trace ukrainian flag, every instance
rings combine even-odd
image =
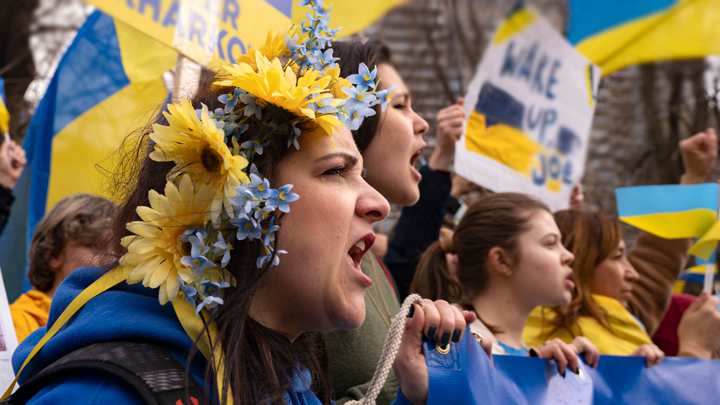
[[[660,60],[698,58],[720,53],[720,0],[570,0],[569,9],[568,39],[576,49],[602,68],[603,76],[632,64],[637,64]]]
[[[23,146],[26,151],[28,162],[15,190],[16,198],[8,224],[0,238],[0,262],[10,302],[20,294],[22,284],[25,291],[30,287],[25,275],[27,250],[37,223],[54,203],[72,193],[83,192],[102,194],[106,191],[104,184],[105,178],[97,166],[112,171],[108,158],[128,132],[147,123],[168,97],[161,75],[174,66],[177,56],[175,51],[126,26],[99,12],[95,12],[88,19],[63,57],[28,129]]]
[[[9,133],[9,126],[10,116],[8,110],[6,106],[6,101],[4,87],[4,81],[0,76],[0,133]]]
[[[668,239],[676,239],[703,236],[714,224],[717,216],[719,187],[718,183],[710,183],[695,185],[663,185],[628,187],[615,189],[620,220],[657,236]]]

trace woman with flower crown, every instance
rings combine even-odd
[[[372,105],[361,101],[377,94],[368,86],[352,85],[339,75],[330,51],[322,51],[335,33],[325,25],[327,16],[322,4],[311,4],[311,19],[269,36],[264,46],[250,51],[212,80],[202,84],[193,99],[169,105],[136,146],[137,168],[126,174],[127,194],[115,219],[117,249],[125,254],[108,269],[88,267],[77,270],[56,291],[47,326],[35,332],[19,346],[12,360],[21,384],[53,362],[92,342],[143,341],[162,347],[186,367],[186,378],[195,378],[211,403],[331,404],[323,331],[358,328],[365,316],[364,294],[372,281],[359,269],[361,260],[374,241],[371,225],[389,214],[388,202],[364,180],[363,160],[346,126],[358,125]],[[442,302],[422,301],[421,305],[405,305],[406,327],[397,331],[402,338],[393,367],[400,383],[396,404],[423,404],[428,396],[428,372],[422,352],[422,336],[431,328],[438,330],[437,336],[462,330],[475,318]],[[54,403],[131,404],[144,402],[136,391],[116,377],[99,373],[78,373],[56,378],[30,399],[29,404]],[[187,398],[176,403],[199,403]]]

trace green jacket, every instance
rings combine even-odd
[[[388,310],[393,318],[400,308],[396,294],[384,268],[373,254],[367,254],[361,264],[362,271],[372,279],[373,284],[365,293],[366,316],[362,325],[357,329],[348,331],[344,330],[337,330],[327,334],[330,379],[336,404],[340,405],[351,400],[358,400],[364,397],[379,361],[389,326]],[[392,370],[377,400],[378,405],[391,404],[396,396],[399,385]]]

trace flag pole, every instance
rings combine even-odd
[[[192,98],[198,90],[201,71],[202,67],[190,59],[179,53],[175,69],[175,75],[173,84],[172,95],[173,102],[178,102],[182,98]]]
[[[715,263],[711,263],[706,265],[706,269],[704,279],[704,285],[703,290],[707,292],[709,295],[713,295],[713,289],[715,269]]]

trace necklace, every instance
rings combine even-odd
[[[386,316],[380,308],[378,304],[369,289],[368,289],[367,293],[377,310],[380,314],[387,327],[390,328],[390,324],[393,322],[392,314],[389,309],[379,284],[377,272],[375,264],[372,258],[368,257],[368,260],[370,260],[373,272],[374,279],[377,281],[377,288],[380,295],[381,300],[383,304],[387,314],[387,320]]]

